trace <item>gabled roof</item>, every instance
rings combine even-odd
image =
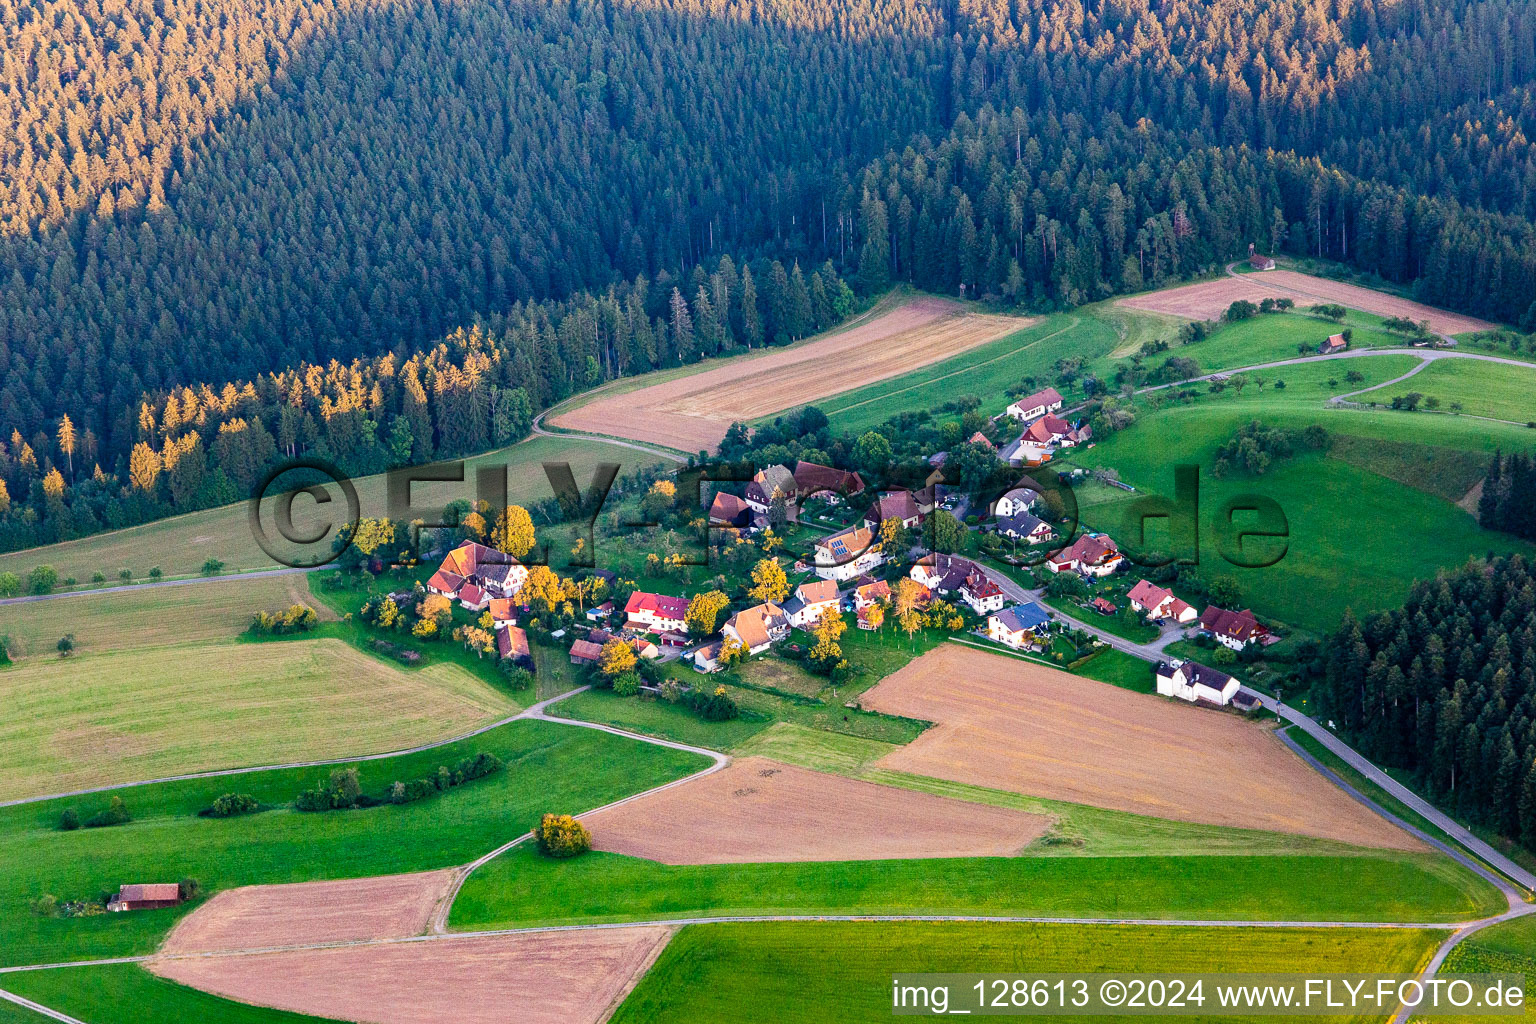
[[[1177,673],[1181,674],[1188,685],[1200,684],[1221,692],[1232,679],[1230,675],[1192,661],[1185,661],[1176,667],[1167,662],[1161,662],[1157,665],[1156,673],[1161,676],[1171,678]]]
[[[681,620],[685,617],[688,601],[683,598],[637,591],[630,595],[625,610],[627,616],[635,616],[637,612],[644,611],[664,618]]]
[[[815,547],[820,551],[824,550],[833,564],[845,564],[858,558],[877,543],[871,528],[865,525],[857,525],[816,540]]]
[[[997,583],[984,573],[979,570],[968,575],[962,585],[964,591],[976,599],[980,600],[1000,595],[1002,592]]]
[[[457,596],[459,600],[471,606],[479,604],[488,599],[485,591],[477,585],[472,583],[467,583],[458,591]]]
[[[523,659],[531,657],[531,651],[526,632],[521,628],[514,626],[509,626],[496,631],[496,641],[498,653],[503,658],[511,657]]]
[[[794,472],[794,480],[799,493],[808,495],[823,491],[830,491],[842,494],[855,494],[863,491],[864,483],[858,473],[834,468],[810,462],[801,461],[796,464]]]
[[[1231,611],[1210,604],[1200,616],[1200,624],[1202,628],[1214,634],[1245,642],[1267,631],[1259,625],[1251,610]]]
[[[1029,487],[1020,486],[1012,488],[1000,497],[999,501],[1004,499],[1027,506],[1032,506],[1040,497],[1039,492]]]
[[[761,486],[765,497],[771,499],[775,490],[787,498],[793,496],[797,486],[794,472],[784,465],[775,464],[758,471],[753,478],[753,482]]]
[[[1032,630],[1048,624],[1051,620],[1049,614],[1038,604],[1033,601],[1000,610],[992,615],[1008,632],[1013,633],[1025,630]]]
[[[968,440],[970,444],[979,444],[991,449],[995,449],[993,442],[980,431],[976,431]]]
[[[891,588],[885,580],[878,580],[856,587],[856,593],[859,599],[866,601],[878,601],[883,600],[891,596]]]
[[[514,610],[516,604],[510,599],[497,599],[493,598],[489,603],[487,610],[492,616],[493,621],[514,619],[516,615]]]
[[[963,557],[942,553],[930,553],[923,556],[914,564],[914,568],[921,567],[938,577],[933,584],[933,588],[945,592],[956,590],[962,586],[969,575],[979,570],[977,564]]]
[[[118,900],[126,902],[180,900],[180,888],[178,883],[147,883],[145,884],[125,884],[120,886]]]
[[[800,584],[796,590],[796,597],[806,605],[810,605],[837,600],[839,596],[839,590],[836,580],[817,580]]]
[[[1155,608],[1173,596],[1171,592],[1142,578],[1128,593],[1128,598],[1146,608]]]
[[[597,661],[601,655],[602,646],[588,640],[575,640],[570,649],[570,657],[590,661]]]
[[[998,518],[996,524],[998,530],[1027,536],[1042,526],[1046,525],[1042,519],[1025,511]]]
[[[514,560],[506,563],[488,562],[480,563],[475,573],[483,579],[483,580],[504,586],[514,574],[518,574],[522,567]]]
[[[712,521],[734,525],[741,525],[751,514],[750,508],[743,499],[734,494],[722,491],[716,494],[710,507],[708,514]]]
[[[735,613],[725,624],[735,631],[744,645],[749,648],[755,648],[771,642],[770,630],[787,626],[787,622],[783,609],[775,603],[766,602]]]
[[[465,581],[463,576],[440,568],[429,580],[427,584],[428,587],[448,594],[456,594],[464,585]]]
[[[1014,403],[1020,410],[1028,410],[1040,406],[1048,406],[1063,403],[1062,397],[1054,387],[1048,387],[1042,390],[1020,398]]]
[[[878,523],[890,518],[904,521],[918,516],[919,512],[914,495],[906,489],[882,493],[871,506],[865,517],[866,521]]]

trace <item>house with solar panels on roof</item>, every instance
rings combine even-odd
[[[843,582],[868,572],[884,563],[884,558],[879,540],[873,530],[866,524],[860,524],[817,540],[814,545],[815,557],[814,571],[821,578]]]

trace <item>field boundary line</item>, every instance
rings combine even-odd
[[[0,999],[22,1007],[26,1009],[65,1024],[84,1024],[84,1022],[8,991],[0,990]]]

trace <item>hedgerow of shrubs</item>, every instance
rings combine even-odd
[[[132,819],[121,797],[113,796],[110,800],[108,807],[85,820],[84,827],[91,828],[109,827],[129,823]]]
[[[251,794],[227,793],[215,799],[210,807],[200,812],[200,816],[215,818],[226,818],[256,813],[262,809],[259,801]]]
[[[259,610],[253,618],[249,631],[255,635],[280,635],[313,630],[318,623],[318,616],[313,609],[301,603],[295,603],[285,610],[273,613]]]
[[[405,804],[444,792],[459,785],[494,774],[504,767],[503,761],[494,753],[482,752],[460,759],[453,768],[441,765],[432,776],[394,782],[381,798],[364,794],[356,768],[334,770],[326,783],[300,793],[294,802],[298,810],[311,812],[379,806],[384,803]]]
[[[546,812],[534,832],[539,848],[547,856],[563,859],[573,857],[589,851],[591,847],[591,834],[584,826],[570,815],[559,815]]]
[[[706,692],[703,688],[692,688],[682,696],[682,703],[706,721],[724,721],[736,718],[739,713],[738,705],[728,694],[723,686],[716,686],[714,690]]]

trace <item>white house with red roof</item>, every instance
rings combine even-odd
[[[836,611],[841,601],[841,595],[836,581],[818,579],[798,585],[794,594],[782,607],[790,625],[797,628],[806,629],[820,620],[823,613],[829,609]]]
[[[1231,611],[1210,604],[1200,616],[1200,628],[1218,642],[1235,651],[1241,651],[1251,642],[1269,643],[1270,631],[1258,622],[1250,610]]]
[[[979,615],[987,615],[1003,608],[1005,597],[999,585],[984,572],[978,569],[967,576],[959,591],[961,599]]]
[[[1086,533],[1078,538],[1073,544],[1059,551],[1045,561],[1045,568],[1053,573],[1076,572],[1083,576],[1099,578],[1111,574],[1125,561],[1113,539],[1102,533]]]
[[[814,571],[820,578],[839,581],[845,581],[866,573],[882,564],[884,560],[879,541],[870,526],[861,524],[821,538],[814,542],[815,562]]]
[[[625,628],[656,632],[681,631],[685,629],[685,617],[688,601],[684,598],[638,591],[630,595],[625,607],[626,619]]]
[[[474,610],[483,610],[491,599],[515,597],[527,579],[527,569],[514,556],[474,541],[466,541],[447,553],[439,568],[424,586],[428,592],[449,597]]]
[[[1181,624],[1192,622],[1198,617],[1192,606],[1178,598],[1169,590],[1142,579],[1134,586],[1127,595],[1132,608],[1139,612],[1144,612],[1148,621],[1171,620]]]
[[[1024,396],[1007,407],[1006,414],[1015,419],[1027,422],[1061,409],[1063,405],[1063,398],[1054,387],[1048,387],[1030,395]]]

